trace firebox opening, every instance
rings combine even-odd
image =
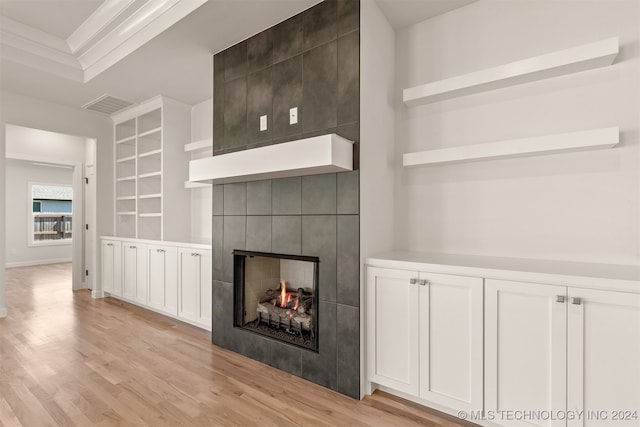
[[[315,257],[279,254],[234,250],[234,326],[267,336],[280,341],[318,352],[318,268],[319,258]]]

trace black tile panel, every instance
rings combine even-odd
[[[230,81],[247,74],[247,41],[243,41],[227,49],[223,52],[225,65],[225,81],[229,82]]]
[[[224,254],[223,241],[224,237],[223,233],[224,217],[220,216],[213,216],[212,229],[212,276],[214,280],[223,280],[223,266]]]
[[[253,181],[247,183],[247,215],[271,215],[272,209],[271,204],[272,194],[271,190],[272,180],[265,180],[261,181]]]
[[[214,55],[214,68],[213,101],[214,105],[213,114],[213,147],[214,153],[224,148],[224,94],[225,80],[224,76],[225,72],[224,61],[224,55]]]
[[[224,216],[223,231],[224,235],[223,240],[223,251],[222,255],[223,271],[223,281],[228,282],[233,282],[233,249],[245,249],[246,241],[246,216]]]
[[[225,347],[228,340],[228,332],[232,329],[233,315],[233,284],[214,280],[212,284],[212,343]]]
[[[273,34],[273,59],[275,63],[285,60],[301,53],[304,48],[304,33],[303,26],[304,22],[302,14],[298,14],[286,20],[272,28]]]
[[[359,29],[360,22],[360,4],[359,0],[337,0],[338,36],[343,35],[349,32]]]
[[[308,132],[321,129],[331,128],[337,126],[337,42],[335,41],[320,46],[303,54],[303,106],[302,111],[304,115],[302,122],[303,132]]]
[[[248,39],[247,44],[247,72],[251,73],[266,67],[272,65],[273,61],[273,29],[268,29],[263,31]]]
[[[273,70],[273,130],[272,135],[274,139],[294,135],[299,135],[302,130],[302,126],[301,121],[304,115],[302,110],[303,88],[302,84],[303,80],[302,55],[298,55],[285,61],[275,64]],[[298,107],[298,123],[290,126],[290,109],[294,107]]]
[[[270,365],[286,372],[288,372],[299,377],[302,375],[302,353],[304,350],[290,345],[282,344],[275,342],[271,343],[272,348]]]
[[[359,215],[337,215],[337,302],[357,307],[359,306],[360,294],[359,223]]]
[[[311,49],[335,39],[337,35],[337,0],[326,0],[303,12],[304,20],[304,43],[305,49]]]
[[[247,94],[246,77],[242,77],[226,83],[224,89],[224,140],[223,149],[231,149],[245,147],[247,142],[246,128],[247,106]]]
[[[239,183],[225,184],[223,192],[224,192],[224,215],[246,215],[246,205],[247,201],[246,194],[246,183],[241,182]]]
[[[333,389],[337,389],[337,345],[336,341],[337,323],[337,304],[324,301],[319,301],[319,311],[318,315],[319,327],[319,353],[315,353],[307,351],[302,353],[302,377],[313,382]]]
[[[336,279],[337,269],[336,265],[337,247],[337,221],[335,215],[304,215],[302,218],[302,254],[310,256],[317,256],[320,258],[319,269],[319,296],[320,300],[336,302]]]
[[[246,242],[246,249],[250,251],[265,252],[271,252],[272,244],[272,218],[269,216],[247,216],[247,221],[246,225],[247,229]]]
[[[213,185],[213,198],[212,202],[213,204],[212,208],[212,212],[214,216],[219,215],[224,215],[224,185],[220,184],[215,184],[217,185]]]
[[[301,183],[301,177],[291,177],[291,178],[272,179],[272,215],[298,215],[302,213],[301,200],[302,196]]]
[[[273,126],[272,95],[272,66],[250,74],[247,76],[247,144],[271,140],[271,135]],[[267,126],[266,130],[260,131],[260,116],[266,115]]]
[[[359,399],[360,374],[360,329],[359,308],[337,304],[337,334],[336,339],[339,344],[337,348],[337,391],[357,399]]]
[[[338,96],[337,113],[338,125],[359,121],[360,103],[359,90],[359,32],[354,32],[338,39]]]
[[[355,215],[359,214],[359,171],[355,170],[350,172],[345,172],[337,174],[337,214],[350,214]]]
[[[311,175],[302,177],[302,214],[336,214],[336,174],[323,174],[321,175]]]
[[[297,255],[301,255],[302,229],[302,217],[298,215],[299,216],[272,216],[272,252],[275,253]]]

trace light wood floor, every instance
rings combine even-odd
[[[7,300],[9,316],[0,320],[0,426],[91,425],[205,426],[230,425],[291,426],[349,425],[396,426],[447,426],[470,425],[380,392],[358,401],[212,345],[209,333],[174,320],[110,298],[94,300],[88,291],[71,292],[71,264],[58,264],[46,266],[7,269]]]

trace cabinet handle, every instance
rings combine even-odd
[[[582,298],[577,297],[573,297],[572,300],[572,304],[577,305],[581,305],[582,301]]]
[[[191,256],[196,256],[196,257],[201,255],[198,253],[191,253]]]
[[[107,243],[107,246],[113,246],[113,244],[111,243]]]
[[[411,278],[410,280],[410,284],[416,284],[418,283],[418,279],[416,278]]]
[[[157,249],[157,252],[159,253],[163,253],[166,251],[163,249]]]
[[[421,286],[425,286],[429,284],[429,281],[427,280],[420,280],[419,283]]]
[[[130,249],[136,249],[136,246],[129,246]]]
[[[565,296],[563,295],[557,295],[556,298],[556,302],[560,303],[564,303],[565,301]]]

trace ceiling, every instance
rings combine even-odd
[[[177,21],[148,40],[140,40],[139,45],[123,53],[93,75],[82,78],[70,78],[64,72],[54,73],[52,67],[34,66],[31,60],[24,60],[5,44],[0,44],[0,89],[46,100],[78,108],[106,93],[136,103],[160,94],[194,105],[212,97],[212,54],[220,51],[316,4],[320,0],[199,0],[128,0],[0,0],[0,18],[8,18],[26,26],[22,30],[34,29],[49,35],[56,43],[73,45],[76,36],[88,27],[87,21],[111,6],[120,7],[127,3],[132,14],[155,1],[159,4],[170,2],[186,4],[196,10],[177,16]],[[401,28],[471,3],[476,0],[376,0],[394,28]],[[90,46],[78,50],[77,56],[92,50]],[[101,37],[113,29],[106,26],[102,33],[93,32]],[[69,54],[69,62],[74,60],[72,47]],[[141,25],[140,33],[150,29]],[[82,70],[79,64],[76,71],[82,76]],[[101,43],[86,36],[93,43]]]

